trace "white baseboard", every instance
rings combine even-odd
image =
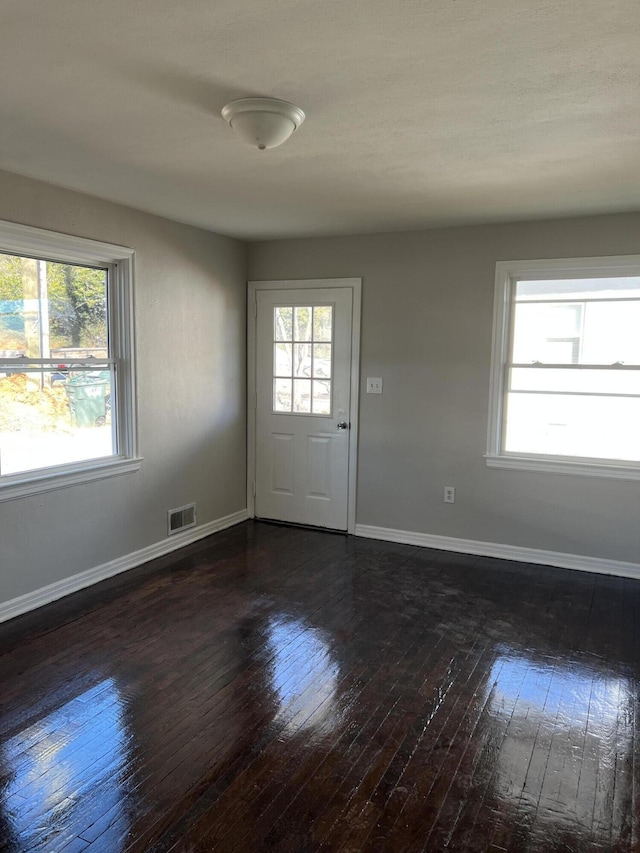
[[[598,573],[640,579],[640,564],[523,547],[421,533],[375,526],[358,524],[355,528],[355,536],[413,545],[447,551]],[[0,604],[0,623],[50,603],[72,593],[179,549],[208,536],[247,520],[250,514],[244,509],[237,512],[181,533],[137,551]]]
[[[26,612],[33,610],[103,580],[184,547],[198,540],[247,520],[249,516],[247,510],[243,509],[227,516],[174,535],[157,543],[67,578],[61,580],[0,604],[0,622],[8,620]]]
[[[367,525],[356,525],[355,535],[363,537],[419,546],[441,550],[535,564],[545,565],[604,574],[640,579],[640,564],[523,547],[406,531]]]

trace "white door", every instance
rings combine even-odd
[[[350,404],[353,291],[347,287],[310,289],[257,291],[256,325],[255,516],[262,518],[346,530],[348,517]]]

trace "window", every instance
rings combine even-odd
[[[331,416],[331,392],[333,309],[331,305],[315,306],[289,306],[274,307],[273,344],[273,412],[279,414],[285,413],[323,415]]]
[[[640,256],[497,263],[496,294],[489,433],[487,459],[488,466],[640,479]]]
[[[0,500],[136,469],[140,461],[136,458],[131,281],[133,253],[130,249],[0,222]]]

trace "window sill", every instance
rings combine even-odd
[[[601,478],[631,480],[640,481],[640,463],[619,463],[600,461],[591,461],[545,458],[529,456],[507,456],[485,455],[487,467],[493,468],[518,470],[545,473],[554,473]]]
[[[127,459],[120,459],[88,463],[85,467],[66,472],[35,473],[0,485],[0,502],[11,500],[51,491],[75,485],[138,471],[141,467],[142,457]]]

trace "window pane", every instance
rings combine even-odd
[[[327,380],[321,381],[313,381],[313,392],[312,409],[314,414],[331,414],[331,382]]]
[[[640,394],[640,370],[610,370],[514,368],[510,371],[511,377],[510,391],[535,391],[618,394]]]
[[[294,341],[310,341],[312,336],[312,307],[296,307],[294,310]]]
[[[583,305],[543,303],[524,304],[520,303],[515,308],[513,343],[513,361],[517,363],[526,363],[536,361],[544,363],[578,363],[583,329]]]
[[[297,413],[311,413],[311,380],[305,379],[294,379],[294,400],[293,411]]]
[[[107,300],[107,271],[103,269],[0,254],[0,358],[24,358],[25,366],[20,374],[13,365],[0,365],[0,475],[4,476],[116,455],[114,432],[111,427],[111,409],[112,367],[97,363],[109,355]],[[56,367],[44,370],[30,359],[55,359]],[[71,370],[86,363],[87,359],[96,359],[95,371]]]
[[[288,343],[276,343],[274,346],[274,376],[292,376],[292,344]]]
[[[516,289],[522,298],[515,305],[513,339],[513,361],[520,363],[535,361],[554,363],[610,364],[617,362],[640,365],[640,335],[636,332],[640,325],[640,278],[630,279],[596,279],[577,282],[518,282]],[[555,300],[572,298],[583,297],[581,302],[559,302]],[[534,303],[526,299],[543,299]]]
[[[518,281],[516,285],[516,301],[558,299],[570,300],[600,298],[615,299],[640,298],[640,277],[617,277],[570,279]]]
[[[316,306],[314,309],[314,328],[313,337],[315,341],[332,341],[332,306]]]
[[[300,414],[331,414],[331,384],[330,379],[332,371],[332,333],[333,311],[332,306],[279,306],[274,309],[274,333],[276,341],[274,348],[274,384],[273,411]],[[293,383],[284,378],[293,376]]]
[[[640,461],[640,400],[636,398],[610,398],[518,393],[508,395],[507,420],[505,447],[506,452],[556,455],[619,460]]]
[[[111,456],[116,452],[111,424],[111,403],[112,373],[106,365],[99,370],[59,372],[31,371],[23,373],[9,372],[0,373],[0,475],[8,475],[76,462]]]
[[[292,341],[292,307],[276,307],[274,310],[274,340],[279,341]]]
[[[311,377],[311,344],[294,344],[294,375],[298,377]]]
[[[274,379],[273,402],[273,411],[278,412],[291,412],[292,408],[292,381],[288,379]]]
[[[91,355],[99,358],[108,356],[107,313],[107,270],[0,254],[0,350],[10,357],[22,353],[32,358],[66,357],[75,358]]]
[[[314,349],[313,372],[314,377],[327,378],[331,377],[331,344],[314,344]]]
[[[587,303],[585,307],[581,362],[585,363],[610,364],[618,361],[628,364],[640,364],[640,301],[636,302],[617,302]]]

